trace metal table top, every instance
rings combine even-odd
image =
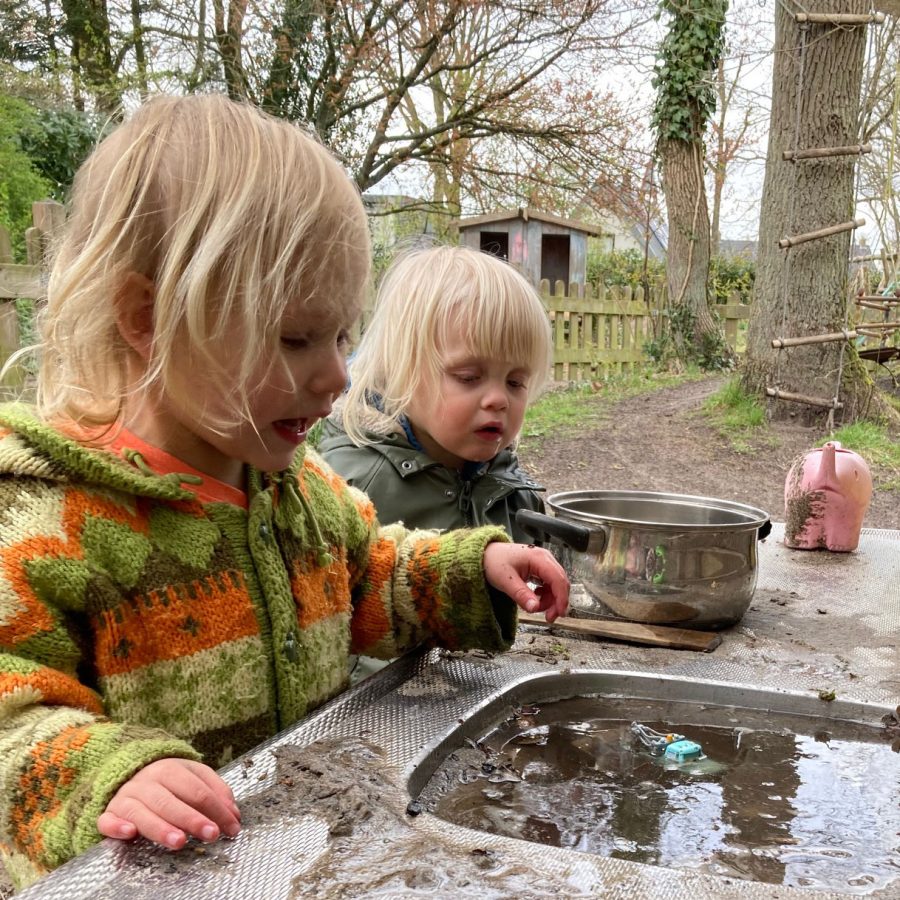
[[[357,752],[372,752],[373,780],[382,779],[378,802],[401,823],[399,837],[381,839],[363,826],[337,838],[315,814],[292,815],[289,809],[247,823],[238,839],[173,854],[142,840],[131,845],[108,840],[19,895],[23,898],[184,898],[261,898],[388,896],[513,896],[503,886],[516,876],[516,896],[598,896],[618,898],[801,898],[821,900],[848,896],[842,893],[816,891],[737,880],[595,856],[472,831],[427,815],[404,817],[410,774],[471,711],[514,680],[545,671],[632,673],[692,679],[714,693],[717,683],[752,686],[790,693],[833,691],[840,700],[895,707],[900,700],[900,531],[865,529],[857,552],[846,554],[790,550],[782,544],[783,526],[776,524],[770,537],[759,546],[759,582],[750,608],[740,623],[722,632],[723,642],[710,654],[549,635],[545,629],[522,629],[512,652],[497,656],[432,651],[407,655],[221,771],[241,803],[260,796],[275,782],[277,751],[328,739],[336,756],[342,742]],[[469,875],[453,884],[436,880],[424,849],[440,845],[467,867],[478,853],[503,860],[502,872]],[[383,878],[367,886],[341,875],[354,855],[368,854],[373,870],[383,874],[405,853],[409,858],[422,853],[423,880]],[[900,884],[868,894],[872,897],[900,897]]]

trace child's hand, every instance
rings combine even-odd
[[[530,613],[541,611],[545,612],[547,622],[551,623],[566,613],[568,607],[569,581],[562,568],[549,551],[528,545],[492,542],[486,548],[483,562],[486,579],[490,585],[508,595],[519,607]],[[533,591],[527,582],[538,585]]]
[[[141,769],[119,789],[97,821],[98,830],[106,837],[129,840],[140,835],[171,849],[181,849],[189,836],[212,842],[223,833],[233,838],[240,831],[240,814],[230,788],[210,767],[197,762],[176,758],[166,758],[154,762]]]

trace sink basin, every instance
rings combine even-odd
[[[457,727],[425,749],[408,780],[408,790],[424,809],[457,826],[594,855],[751,881],[861,895],[900,885],[900,764],[881,719],[892,711],[887,706],[717,682],[620,672],[548,672],[519,679],[463,714]]]

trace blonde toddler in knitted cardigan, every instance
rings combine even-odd
[[[510,543],[500,528],[438,533],[379,527],[366,496],[347,486],[303,441],[345,386],[348,336],[368,286],[370,249],[364,210],[354,185],[326,150],[300,128],[219,96],[152,99],[101,143],[77,174],[67,228],[57,252],[39,325],[39,378],[35,407],[15,405],[0,409],[0,782],[0,849],[18,884],[26,884],[100,839],[143,836],[170,848],[239,833],[241,811],[216,769],[344,689],[352,652],[389,658],[426,640],[454,648],[504,649],[514,640],[516,606],[555,618],[566,611],[569,582],[546,550]]]

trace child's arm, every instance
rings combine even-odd
[[[504,529],[492,527],[447,532],[409,531],[400,523],[379,528],[373,508],[366,496],[354,488],[344,487],[354,515],[347,521],[348,549],[352,594],[351,651],[386,659],[426,642],[457,650],[474,649],[507,650],[515,638],[517,604],[528,610],[544,610],[552,621],[567,608],[568,582],[563,570],[547,551],[524,545],[512,545]],[[528,580],[542,584],[535,592],[528,588]]]

